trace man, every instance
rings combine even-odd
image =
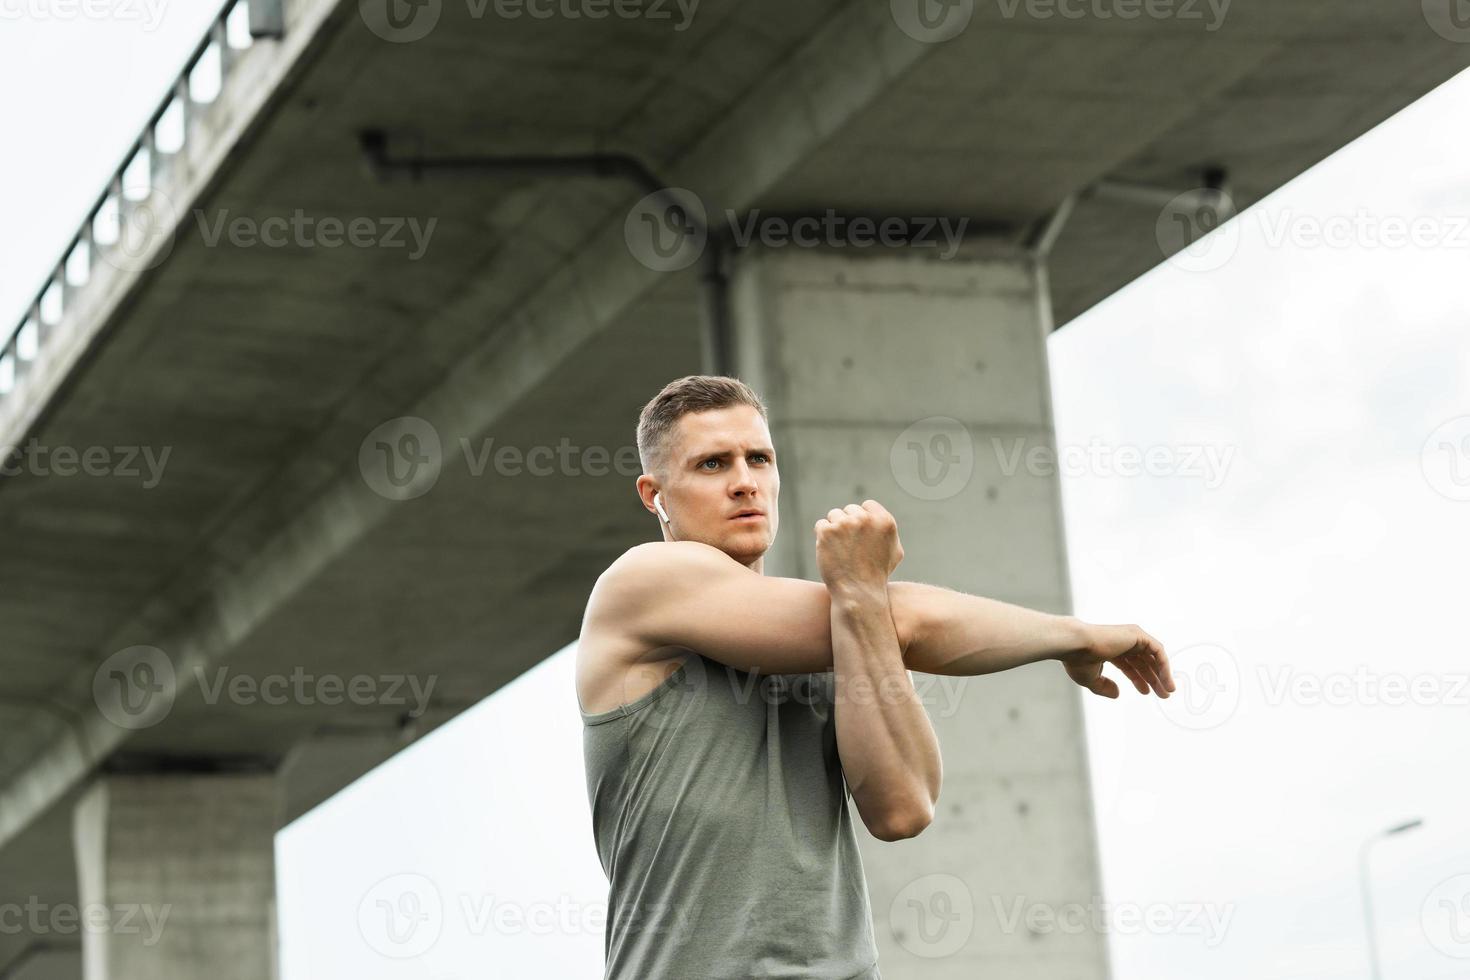
[[[780,475],[762,401],[736,378],[691,375],[668,384],[641,412],[636,435],[644,472],[636,482],[641,501],[659,520],[664,540],[631,547],[600,576],[589,598],[578,646],[576,679],[596,848],[610,883],[605,980],[728,980],[775,976],[808,980],[880,980],[867,890],[847,802],[850,795],[867,830],[883,842],[915,837],[930,823],[940,791],[941,763],[937,739],[906,671],[976,676],[1046,659],[1060,660],[1071,680],[1099,695],[1116,699],[1120,688],[1101,669],[1110,661],[1143,693],[1165,697],[1175,688],[1161,643],[1136,626],[1100,626],[924,584],[888,581],[903,555],[893,516],[874,500],[833,509],[813,527],[820,582],[763,575],[763,560],[777,533]]]

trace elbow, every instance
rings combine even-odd
[[[917,837],[933,821],[933,804],[924,803],[888,813],[881,819],[868,824],[869,829],[875,838],[885,842],[892,842]]]

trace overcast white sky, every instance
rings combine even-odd
[[[1377,846],[1373,880],[1387,980],[1436,980],[1470,973],[1470,795],[1462,772],[1470,731],[1464,557],[1470,550],[1470,185],[1470,77],[1461,76],[1286,187],[1174,264],[1164,264],[1050,339],[1059,444],[1164,447],[1178,463],[1197,446],[1228,462],[1218,476],[1063,474],[1067,528],[1077,614],[1094,621],[1142,623],[1170,647],[1182,691],[1167,703],[1085,699],[1107,900],[1182,916],[1199,904],[1227,923],[1220,939],[1187,929],[1111,933],[1115,975],[1133,980],[1357,980],[1368,976],[1356,863],[1359,844],[1373,832],[1416,816],[1425,827]],[[601,975],[604,880],[592,849],[569,651],[564,651],[278,835],[283,980]],[[141,4],[139,20],[7,20],[0,24],[0,92],[0,126],[9,136],[0,164],[8,204],[0,249],[0,333],[8,332],[217,7],[168,5],[155,25]],[[421,874],[445,905],[433,946],[411,961],[385,958],[377,899],[403,892]],[[1396,222],[1415,223],[1428,247],[1384,244]],[[516,911],[557,925],[551,933],[503,917]]]

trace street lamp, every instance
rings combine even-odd
[[[1391,836],[1409,831],[1422,826],[1423,820],[1417,818],[1372,835],[1360,847],[1360,877],[1363,900],[1372,980],[1381,980],[1381,975],[1376,940],[1369,871],[1369,856],[1372,845]]]

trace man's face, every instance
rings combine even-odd
[[[770,548],[778,528],[777,501],[780,483],[775,454],[767,424],[756,409],[743,404],[727,408],[687,414],[679,419],[670,448],[665,480],[660,486],[662,502],[669,515],[673,537],[678,540],[697,540],[718,548],[749,567]],[[761,517],[735,518],[737,512],[750,509],[762,511]]]

